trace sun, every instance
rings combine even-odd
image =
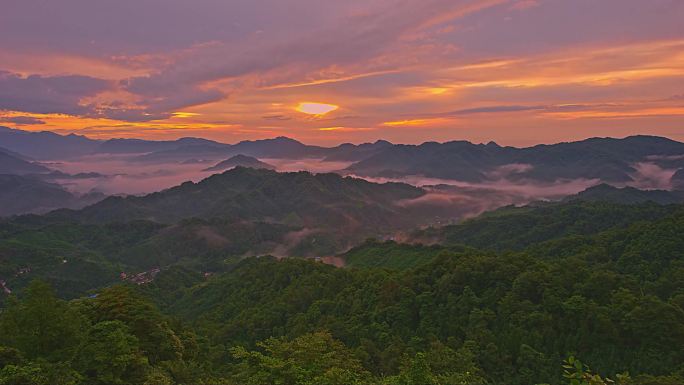
[[[308,102],[300,102],[296,108],[297,111],[308,114],[313,115],[317,115],[321,116],[333,111],[338,110],[339,106],[331,104],[320,103]]]

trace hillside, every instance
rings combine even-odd
[[[650,190],[641,190],[631,187],[618,188],[607,184],[601,184],[587,189],[575,195],[568,196],[563,200],[565,201],[608,202],[622,204],[635,204],[639,203],[652,202],[660,204],[674,204],[684,202],[684,191]]]
[[[103,198],[99,195],[94,194],[81,197],[73,194],[65,190],[60,186],[56,184],[45,182],[33,177],[25,177],[17,175],[8,175],[0,174],[0,217],[22,214],[33,213],[45,213],[55,209],[64,208],[70,208],[77,209],[96,202]]]
[[[60,220],[54,216],[24,216],[0,223],[0,274],[5,286],[22,294],[22,303],[10,302],[0,317],[0,343],[30,353],[38,334],[30,334],[31,320],[56,306],[62,309],[49,314],[51,329],[60,334],[68,325],[83,331],[122,323],[120,335],[134,334],[148,363],[161,373],[176,373],[177,367],[202,367],[182,373],[189,382],[230,383],[231,379],[250,378],[257,369],[286,384],[288,375],[268,363],[285,362],[296,353],[295,365],[327,365],[348,367],[357,384],[395,383],[418,365],[426,377],[477,384],[522,385],[537,383],[561,384],[561,361],[572,352],[605,376],[630,371],[635,385],[682,383],[677,367],[684,357],[684,311],[679,281],[683,282],[680,259],[684,253],[684,206],[649,203],[633,205],[573,201],[564,203],[502,209],[453,227],[446,245],[407,245],[394,242],[367,241],[341,256],[347,263],[347,269],[294,258],[231,258],[228,249],[238,253],[286,237],[290,229],[281,225],[191,219],[168,225],[145,221],[116,224],[85,224]],[[28,282],[38,276],[51,282],[66,299],[93,290],[98,294],[67,303],[50,297],[49,290]],[[51,357],[56,363],[74,355],[67,344],[27,357]],[[488,251],[460,246],[455,243],[482,244]],[[91,334],[72,336],[76,347]],[[128,287],[101,288],[116,282],[129,283]],[[212,249],[207,245],[224,243],[226,249]],[[27,325],[16,329],[17,319]],[[123,282],[118,272],[128,272]],[[338,357],[333,362],[319,358]],[[268,171],[248,170],[260,174]]]
[[[680,208],[675,214],[621,228],[609,228],[597,235],[569,236],[550,242],[534,244],[526,251],[497,254],[443,250],[435,257],[435,247],[424,248],[422,253],[428,260],[417,267],[396,271],[367,267],[363,269],[339,269],[321,264],[292,260],[279,261],[265,258],[244,260],[235,270],[183,290],[185,294],[172,301],[169,311],[208,333],[216,343],[255,349],[258,342],[274,336],[290,339],[320,330],[327,330],[346,346],[359,352],[365,369],[376,375],[397,373],[402,369],[400,355],[424,351],[428,356],[427,367],[436,372],[459,366],[455,362],[441,368],[441,355],[458,356],[445,346],[471,357],[471,370],[485,377],[489,384],[510,384],[561,383],[558,363],[569,351],[583,358],[602,374],[614,377],[615,373],[629,371],[637,384],[678,384],[677,368],[684,355],[683,345],[670,343],[684,339],[684,313],[681,294],[676,283],[682,279],[681,258],[684,247],[684,213]],[[421,246],[375,244],[377,248],[396,255],[420,255]],[[667,376],[658,380],[646,375]],[[536,369],[522,372],[520,366]]]
[[[197,183],[187,182],[173,188],[141,197],[112,197],[78,212],[62,214],[90,222],[124,222],[139,219],[151,220],[166,223],[172,223],[185,218],[226,218],[249,221],[264,220],[309,227],[319,227],[336,228],[340,230],[357,228],[374,229],[390,229],[408,224],[409,220],[401,215],[402,208],[394,205],[395,201],[419,197],[424,194],[423,190],[404,184],[374,184],[360,179],[344,178],[336,174],[280,173],[268,170],[238,167],[220,174],[216,174]]]
[[[505,207],[455,225],[420,230],[412,234],[411,238],[414,242],[437,243],[447,245],[465,245],[477,248],[501,251],[506,250],[521,250],[532,244],[569,236],[581,236],[595,234],[609,229],[624,228],[641,221],[651,221],[670,215],[673,211],[682,209],[680,205],[661,205],[651,202],[632,205],[627,205],[604,202],[592,202],[572,201],[567,203],[543,204],[536,206],[514,207]]]
[[[50,172],[50,169],[39,164],[34,163],[21,157],[20,155],[4,149],[0,147],[0,174],[22,175],[44,173]]]

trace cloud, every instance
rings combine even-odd
[[[281,114],[274,114],[272,115],[265,115],[261,117],[262,119],[267,120],[285,121],[293,119],[291,117]]]
[[[504,179],[510,176],[518,174],[522,174],[532,170],[534,168],[532,164],[515,163],[500,166],[493,170],[487,173],[487,177],[491,179]]]
[[[481,113],[514,112],[526,111],[543,110],[549,108],[546,106],[534,106],[512,105],[502,105],[500,106],[492,106],[464,109],[454,111],[445,113],[444,115],[464,115]]]
[[[206,131],[214,138],[268,136],[265,123],[300,139],[326,143],[384,138],[411,143],[427,140],[465,139],[518,145],[598,136],[650,133],[682,138],[677,131],[684,110],[679,106],[650,106],[646,111],[640,101],[661,99],[660,103],[681,104],[677,97],[664,102],[661,98],[682,93],[680,80],[684,74],[681,21],[684,14],[684,3],[672,0],[603,0],[598,3],[586,1],[500,0],[355,0],[335,1],[297,0],[220,1],[212,0],[121,0],[114,2],[21,0],[3,10],[0,35],[14,38],[0,40],[0,67],[13,73],[38,74],[44,79],[71,73],[110,81],[107,91],[84,98],[37,94],[49,99],[12,100],[12,106],[77,114],[66,127],[56,116],[40,116],[48,125],[70,133],[91,125],[112,124],[101,137],[147,135],[137,126],[115,129],[120,122],[177,123],[176,111],[201,112],[186,123],[231,124],[233,128],[217,127]],[[291,112],[292,106],[306,99],[341,105],[336,121],[325,126]],[[323,130],[319,128],[368,127],[364,130]],[[182,135],[155,130],[156,138]],[[352,117],[339,123],[342,115]]]
[[[0,110],[5,110],[47,114],[55,113],[59,114],[82,115],[92,113],[92,107],[81,104],[83,98],[91,97],[111,88],[111,84],[107,81],[91,77],[74,75],[46,77],[39,75],[30,75],[26,77],[6,71],[0,71]]]
[[[355,79],[369,73],[384,73],[405,62],[413,52],[426,52],[419,47],[427,47],[435,54],[447,51],[446,46],[433,42],[429,45],[420,44],[414,34],[451,20],[503,2],[504,0],[470,1],[463,0],[426,0],[419,3],[412,1],[379,1],[359,12],[349,14],[329,26],[322,26],[314,30],[271,36],[267,39],[256,33],[239,41],[215,41],[196,45],[176,53],[171,64],[155,73],[125,80],[122,84],[125,89],[133,94],[158,98],[162,106],[169,102],[169,98],[181,91],[194,94],[197,99],[215,100],[220,96],[217,88],[210,86],[220,81],[229,87],[237,88],[247,85],[265,88],[306,84],[325,84],[334,79]],[[413,50],[399,49],[410,46]]]
[[[42,120],[34,117],[26,116],[14,116],[12,117],[0,117],[0,121],[7,123],[12,123],[16,125],[41,125],[46,123]]]
[[[671,189],[672,187],[671,179],[678,170],[676,169],[669,169],[663,168],[652,162],[639,162],[633,166],[636,171],[633,175],[631,175],[634,181],[631,185],[638,188],[647,189]]]

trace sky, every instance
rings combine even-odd
[[[660,135],[684,141],[684,0],[134,0],[3,0],[0,4],[0,125],[26,130],[81,134],[96,138],[131,137],[149,139],[170,139],[193,136],[228,142],[286,136],[314,144],[358,143],[384,139],[399,143],[460,140],[522,146],[603,136],[620,137],[636,134]]]

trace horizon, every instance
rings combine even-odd
[[[621,137],[644,134],[684,141],[684,56],[684,3],[674,0],[621,0],[564,2],[557,0],[430,0],[423,2],[382,0],[333,3],[298,0],[286,4],[273,0],[260,3],[199,1],[190,6],[182,0],[138,2],[128,0],[105,6],[83,0],[55,3],[28,0],[4,6],[0,26],[0,37],[0,123],[25,130],[73,133],[95,138],[132,138],[164,140],[193,136],[229,143],[283,136],[316,145],[372,142],[378,139],[407,144],[457,140],[522,147],[597,137]]]
[[[436,143],[443,144],[453,142],[467,142],[476,145],[486,145],[490,143],[503,147],[520,148],[518,149],[533,147],[539,145],[549,145],[578,142],[595,139],[608,139],[623,140],[628,138],[639,137],[662,138],[684,143],[684,140],[679,140],[665,136],[642,134],[635,134],[623,136],[593,136],[581,138],[574,140],[563,140],[556,142],[541,142],[528,145],[510,145],[492,140],[479,142],[456,138],[442,141],[438,141],[430,140],[412,143],[406,143],[390,141],[384,138],[379,138],[367,141],[353,141],[330,143],[321,145],[304,141],[285,135],[255,139],[247,139],[231,142],[216,140],[200,136],[183,136],[175,138],[163,139],[148,139],[141,137],[120,137],[100,138],[88,136],[87,134],[73,133],[63,133],[47,130],[38,130],[34,131],[13,127],[9,127],[0,125],[0,129],[4,128],[17,131],[31,133],[50,133],[65,136],[73,135],[85,138],[91,140],[104,142],[112,140],[142,140],[155,142],[168,141],[176,141],[186,139],[202,139],[211,140],[221,144],[234,145],[244,142],[253,141],[281,139],[286,139],[293,140],[308,146],[317,146],[327,148],[335,147],[347,144],[351,144],[356,146],[364,144],[371,144],[383,141],[395,145],[419,146],[428,143]]]

